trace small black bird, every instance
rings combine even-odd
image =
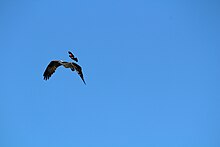
[[[78,59],[71,53],[73,52],[68,51],[69,55],[70,58],[75,61],[78,62]]]

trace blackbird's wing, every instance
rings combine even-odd
[[[81,78],[85,85],[86,83],[84,79],[84,76],[83,75],[81,66],[80,66],[77,64],[73,62],[72,63],[73,68],[71,68],[73,72],[74,70],[75,69],[78,74]]]
[[[58,67],[61,65],[63,65],[57,60],[53,60],[55,61],[51,61],[48,65],[43,75],[44,76],[44,80],[48,80],[50,78],[57,68]]]
[[[70,58],[75,61],[78,62],[78,59],[74,56],[72,52],[68,51],[69,55]]]

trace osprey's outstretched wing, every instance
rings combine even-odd
[[[48,80],[55,71],[57,67],[60,67],[58,66],[62,65],[59,60],[53,60],[55,61],[51,61],[47,67],[43,75],[44,76],[44,80]]]
[[[78,59],[69,51],[68,50],[69,56],[70,58],[75,61],[78,62]]]
[[[81,66],[80,66],[77,64],[73,62],[72,63],[73,68],[70,69],[74,71],[74,68],[78,74],[81,78],[85,85],[86,83],[84,79],[84,76],[83,75]]]

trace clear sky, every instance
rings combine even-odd
[[[22,0],[0,0],[0,42],[1,70],[0,75],[1,79],[0,100],[0,147],[7,147],[151,147],[220,147],[220,141],[220,9],[220,2],[216,0],[119,0],[38,0],[34,1]],[[43,73],[50,60],[57,60],[72,61],[68,56],[67,50],[72,51],[78,58],[84,74],[87,85],[84,84],[76,73],[62,67],[58,68],[55,74],[47,81],[43,81]]]

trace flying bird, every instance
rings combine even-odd
[[[68,51],[69,55],[70,58],[75,61],[78,62],[78,59],[71,53],[73,52]]]
[[[73,62],[67,62],[60,60],[54,60],[50,62],[47,67],[43,75],[44,76],[44,80],[48,80],[56,70],[58,67],[62,65],[63,66],[66,68],[70,68],[73,72],[74,71],[76,70],[76,71],[81,78],[85,85],[86,83],[84,79],[81,66],[80,66],[77,64]]]

